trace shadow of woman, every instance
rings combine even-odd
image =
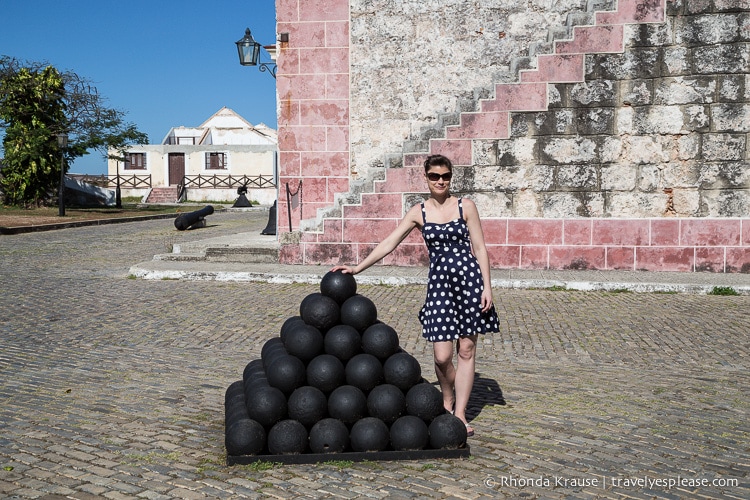
[[[496,380],[483,377],[479,372],[475,374],[473,389],[469,399],[466,412],[467,420],[471,421],[479,415],[484,407],[490,405],[507,405],[501,389]]]

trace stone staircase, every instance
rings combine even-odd
[[[301,233],[286,235],[281,248],[282,261],[316,263],[356,262],[396,227],[403,214],[404,206],[420,198],[425,191],[421,165],[428,155],[438,153],[451,157],[456,166],[472,166],[473,141],[484,139],[507,139],[510,135],[511,113],[548,111],[548,84],[584,82],[584,59],[587,54],[620,53],[624,50],[624,24],[663,22],[665,18],[664,1],[634,0],[593,0],[588,3],[586,12],[575,12],[568,15],[565,26],[549,29],[547,42],[531,45],[527,55],[511,62],[511,72],[500,79],[493,89],[474,93],[483,96],[470,103],[461,103],[461,112],[440,114],[436,125],[421,130],[419,139],[404,142],[402,152],[388,155],[384,160],[385,167],[370,169],[363,180],[353,182],[350,191],[336,196],[334,206],[319,210],[315,220],[303,220],[300,225]],[[422,240],[412,235],[383,263],[409,261],[422,264],[426,258]]]
[[[157,204],[162,203],[174,203],[177,201],[178,193],[176,187],[157,187],[152,189],[147,198],[145,202]]]

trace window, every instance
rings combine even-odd
[[[146,153],[128,153],[126,158],[124,167],[126,170],[137,169],[141,170],[146,169]]]
[[[216,153],[212,152],[210,153],[206,153],[206,169],[226,169],[226,153]]]

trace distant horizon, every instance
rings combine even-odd
[[[228,107],[254,125],[262,124],[277,129],[275,80],[269,73],[240,65],[234,42],[242,38],[246,28],[250,28],[254,38],[263,45],[275,44],[275,1],[260,0],[240,9],[237,1],[215,0],[207,9],[204,3],[195,0],[150,2],[143,0],[107,3],[92,0],[16,2],[12,0],[0,0],[0,54],[23,61],[46,62],[63,71],[71,71],[90,81],[104,99],[106,106],[124,111],[126,123],[132,123],[149,137],[149,144],[159,144],[173,126],[197,127],[223,107]],[[107,173],[107,160],[103,154],[92,151],[70,164],[69,173],[100,175]],[[137,16],[138,21],[118,31],[113,20],[128,20]],[[261,61],[269,61],[268,53],[262,52]]]

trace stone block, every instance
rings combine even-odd
[[[540,217],[542,212],[541,207],[541,196],[529,189],[513,193],[513,217],[523,217],[527,218],[532,217]]]
[[[716,15],[693,16],[683,16],[675,18],[674,28],[676,44],[689,47],[732,43],[740,41],[739,25],[737,16],[732,14],[714,14]]]
[[[485,242],[489,245],[504,245],[507,243],[508,223],[508,218],[488,218],[484,213],[480,211],[480,214],[482,218],[482,222],[483,232],[485,236]]]
[[[515,218],[508,220],[508,243],[512,245],[520,244],[527,245],[558,245],[562,243],[563,225],[562,220],[546,219],[529,219]]]
[[[573,137],[540,137],[539,141],[540,159],[543,163],[556,164],[574,164],[597,163],[599,162],[597,146],[597,141],[592,138],[586,137],[575,136]]]
[[[604,199],[601,193],[591,192],[553,192],[542,195],[542,217],[553,218],[598,217],[603,216]]]
[[[748,81],[750,81],[750,74],[741,74],[739,75],[718,75],[718,101],[721,103],[734,103],[746,101],[748,97],[747,93]]]
[[[521,249],[520,266],[521,269],[549,269],[549,252],[547,246],[522,245]]]
[[[626,80],[619,82],[619,104],[637,106],[648,105],[653,104],[654,92],[653,88],[654,84],[654,80],[650,79],[637,79],[633,80]]]
[[[620,54],[593,54],[587,60],[587,80],[595,80],[599,79],[612,80],[655,78],[662,76],[661,62],[663,58],[661,48],[635,48]]]
[[[701,195],[697,189],[674,189],[672,195],[672,204],[675,216],[684,217],[695,217],[700,215]]]
[[[697,47],[692,51],[693,55],[693,69],[695,73],[700,74],[734,73],[737,74],[746,73],[750,59],[750,44],[744,43],[731,45],[717,45]]]
[[[650,238],[650,228],[648,220],[626,219],[597,219],[592,222],[592,245],[627,246],[639,246],[648,245]]]
[[[660,217],[664,216],[667,209],[668,196],[663,193],[614,193],[604,193],[605,201],[605,216],[618,218],[629,217],[643,218],[648,217]]]
[[[710,109],[712,127],[711,125],[712,132],[739,132],[746,133],[750,132],[750,104],[746,103],[728,103],[712,105]]]
[[[521,261],[521,247],[517,245],[495,245],[487,244],[487,250],[491,268],[508,269],[519,268]]]
[[[593,191],[599,187],[598,165],[589,163],[587,164],[565,165],[559,165],[557,175],[557,187],[565,191],[572,190],[576,190]]]
[[[606,268],[606,250],[604,247],[558,246],[551,246],[549,250],[549,268],[554,269],[577,270],[597,270]]]
[[[580,107],[591,107],[614,106],[616,103],[616,98],[618,89],[616,83],[612,80],[601,79],[590,81],[568,85],[565,87],[569,97],[566,102],[569,102],[571,106]]]
[[[630,163],[626,164],[616,164],[602,165],[600,169],[600,183],[602,191],[631,191],[635,189],[638,176],[638,168]]]
[[[578,109],[575,114],[575,133],[583,135],[609,135],[613,133],[615,128],[614,116],[616,111],[612,107],[608,108],[598,107],[600,108],[590,108]]]
[[[677,156],[679,160],[689,160],[696,159],[700,153],[701,135],[697,133],[692,133],[686,135],[680,136],[677,141]]]
[[[653,135],[636,135],[623,139],[623,148],[622,161],[637,164],[656,164],[669,162],[671,155],[671,148],[673,140],[671,136]],[[660,128],[666,128],[666,125],[656,124]]]
[[[699,186],[700,168],[701,162],[687,161],[685,162],[672,162],[666,163],[661,166],[661,171],[662,185],[659,187],[670,188],[696,188]]]
[[[707,190],[701,192],[701,215],[707,217],[743,217],[750,213],[750,194],[746,191],[730,190]]]
[[[667,22],[654,24],[634,24],[625,26],[624,37],[626,47],[644,47],[665,46],[674,45],[674,36],[669,19]]]
[[[592,245],[592,231],[593,223],[592,219],[567,219],[563,221],[563,245]]]
[[[746,158],[746,146],[747,138],[745,135],[733,134],[705,134],[702,139],[702,158],[708,161],[723,161],[742,160]]]
[[[649,164],[644,165],[640,165],[638,169],[637,180],[637,187],[640,192],[648,193],[657,191],[663,185],[661,175],[661,171],[657,165]]]
[[[606,247],[606,268],[613,270],[634,270],[635,258],[635,247]]]
[[[708,219],[687,219],[682,221],[680,242],[682,245],[697,246],[736,246],[740,244],[741,238],[741,221],[737,219],[726,220]]]
[[[636,256],[635,268],[638,270],[651,271],[658,272],[656,271],[692,272],[694,269],[694,251],[692,247],[688,248],[680,247],[640,247],[635,249]]]
[[[699,188],[706,190],[727,188],[740,189],[750,189],[750,170],[747,165],[739,162],[707,162],[701,164],[699,168]]]
[[[633,127],[633,133],[640,135],[661,134],[683,134],[695,131],[707,131],[710,123],[708,106],[700,105],[674,106],[651,106],[634,108],[632,121]]]
[[[512,201],[510,196],[503,192],[496,192],[490,193],[483,192],[479,193],[474,193],[466,197],[471,199],[475,202],[482,217],[487,218],[508,217],[512,215]]]
[[[689,48],[678,46],[673,47],[668,47],[663,49],[662,63],[662,76],[675,76],[691,74],[692,57],[692,53]]]
[[[653,104],[658,105],[695,104],[712,103],[716,92],[717,82],[716,78],[712,76],[700,76],[698,77],[670,77],[657,80],[654,86],[654,97]]]
[[[744,247],[726,248],[725,267],[725,272],[731,272],[750,273],[750,247]]]
[[[661,218],[659,219],[653,219],[649,221],[650,229],[650,239],[648,244],[651,246],[678,246],[680,243],[680,235],[681,219],[667,219]]]
[[[618,163],[620,160],[622,155],[623,145],[621,138],[618,136],[614,135],[605,137],[603,139],[599,139],[600,149],[599,159],[602,164],[613,163]]]

